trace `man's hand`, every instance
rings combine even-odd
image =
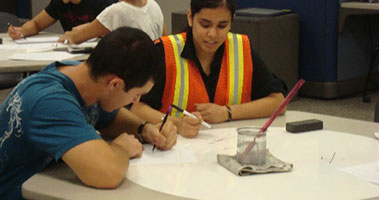
[[[218,123],[223,122],[228,120],[228,114],[227,109],[225,106],[221,106],[213,103],[205,103],[201,104],[196,104],[196,109],[201,115],[204,121],[211,123]]]
[[[175,125],[170,121],[167,121],[164,125],[160,133],[159,129],[162,123],[161,123],[154,125],[150,123],[146,124],[143,129],[142,134],[142,138],[143,136],[144,140],[149,142],[157,147],[162,150],[166,150],[170,149],[176,144],[177,140],[177,129]]]
[[[118,147],[122,149],[127,152],[127,153],[130,159],[131,158],[141,157],[143,149],[142,144],[136,139],[134,135],[130,135],[125,133],[123,133],[121,134],[111,142],[111,146],[114,147]]]

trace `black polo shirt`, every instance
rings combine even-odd
[[[60,21],[61,24],[64,31],[71,31],[73,27],[86,23],[93,21],[97,16],[99,14],[108,6],[115,2],[112,0],[83,0],[78,4],[68,3],[66,4],[61,1],[63,0],[51,0],[49,4],[45,9],[48,15],[55,19]]]
[[[284,82],[271,73],[262,60],[255,52],[251,46],[251,52],[253,60],[253,71],[251,99],[254,100],[264,97],[272,93],[280,92],[284,94],[287,92],[287,87]],[[196,56],[194,44],[193,43],[192,32],[191,30],[187,32],[187,37],[184,48],[181,54],[181,57],[193,61],[196,65],[201,74],[205,86],[209,97],[209,102],[214,102],[214,100],[217,84],[221,67],[223,54],[224,54],[225,44],[222,44],[216,52],[213,60],[210,66],[211,70],[209,76],[207,76],[201,66],[200,62]],[[166,73],[163,73],[163,77],[156,83],[150,92],[142,97],[141,101],[149,105],[153,108],[159,110],[162,106],[162,97],[164,92],[166,77]],[[162,59],[161,63],[165,66],[164,46],[162,41],[156,44],[159,50]]]

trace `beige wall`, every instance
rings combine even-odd
[[[164,15],[166,25],[168,29],[169,33],[171,33],[171,14],[172,12],[181,11],[187,10],[190,6],[190,0],[155,0],[160,6]]]

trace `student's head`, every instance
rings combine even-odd
[[[232,20],[235,13],[235,7],[234,0],[191,0],[191,7],[187,14],[188,24],[192,29],[193,37],[196,50],[207,53],[215,53],[225,40],[230,29]]]
[[[230,15],[232,20],[235,14],[235,9],[236,11],[234,0],[191,0],[191,11],[192,15],[194,15],[202,10],[202,9],[207,8],[213,8],[224,7],[228,10],[230,11]]]
[[[86,61],[90,69],[91,76],[96,82],[100,76],[113,75],[117,78],[122,80],[123,91],[129,94],[125,97],[129,99],[126,102],[124,97],[124,104],[127,104],[138,101],[140,96],[144,93],[148,92],[161,75],[162,70],[158,62],[156,48],[148,35],[142,31],[134,28],[127,27],[123,27],[109,33],[102,38],[89,57],[87,61]]]

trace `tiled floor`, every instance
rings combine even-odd
[[[369,121],[373,121],[374,119],[375,105],[378,100],[379,96],[379,92],[370,92],[369,95],[371,98],[371,103],[364,103],[362,100],[362,94],[358,94],[349,97],[332,100],[325,100],[301,97],[290,103],[287,110],[295,110],[323,114],[331,115],[335,116],[355,119]]]

